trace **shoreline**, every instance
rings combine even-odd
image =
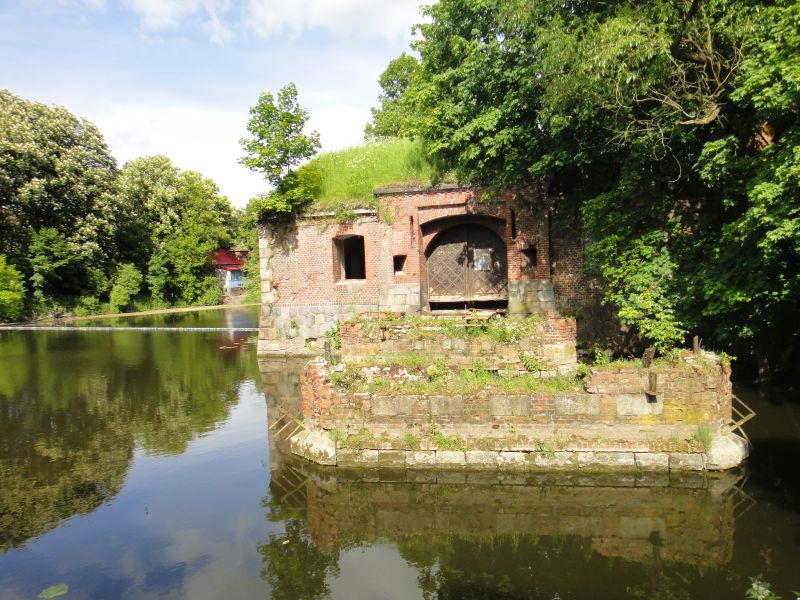
[[[226,304],[206,306],[184,307],[157,309],[142,311],[119,313],[107,313],[94,315],[80,316],[67,316],[55,318],[49,317],[40,319],[9,323],[0,324],[0,329],[9,326],[20,326],[41,324],[116,318],[132,317],[195,312],[213,310],[224,310],[233,308],[250,307],[258,306],[261,304],[257,303]]]

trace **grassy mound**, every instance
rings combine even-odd
[[[434,178],[434,168],[424,151],[421,142],[404,139],[391,139],[384,141],[369,142],[362,145],[324,153],[313,159],[310,164],[321,174],[322,182],[321,190],[312,205],[312,210],[339,210],[343,208],[367,208],[376,206],[373,191],[374,187],[395,184],[430,186]]]

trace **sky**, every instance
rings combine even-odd
[[[269,189],[262,177],[237,163],[242,153],[238,140],[245,135],[249,110],[264,90],[274,93],[291,80],[298,86],[300,104],[310,112],[309,128],[319,131],[324,151],[359,144],[380,90],[376,81],[390,60],[409,48],[412,24],[420,22],[419,4],[425,0],[0,0],[0,86],[26,99],[63,106],[98,125],[120,166],[139,155],[166,154],[180,169],[195,170],[214,180],[233,203],[243,207],[250,198]]]

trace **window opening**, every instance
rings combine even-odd
[[[361,279],[365,279],[366,270],[365,267],[365,245],[363,236],[354,235],[349,237],[339,238],[334,240],[340,273],[339,278],[344,280]]]
[[[516,239],[517,235],[516,216],[515,211],[513,210],[512,209],[510,214],[511,220],[511,235],[512,239]]]
[[[400,276],[404,275],[404,269],[406,261],[406,255],[395,255],[393,258],[393,267],[395,276]]]
[[[535,244],[529,244],[526,248],[522,250],[522,253],[524,261],[523,268],[527,270],[532,270],[536,268],[537,262],[537,250]]]

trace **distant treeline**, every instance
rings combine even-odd
[[[179,170],[166,156],[139,157],[119,169],[98,129],[89,121],[77,117],[64,108],[28,101],[0,89],[0,322],[56,311],[89,314],[156,307],[219,304],[223,294],[208,257],[214,250],[236,244],[253,244],[256,225],[220,194],[215,183],[196,172]]]

